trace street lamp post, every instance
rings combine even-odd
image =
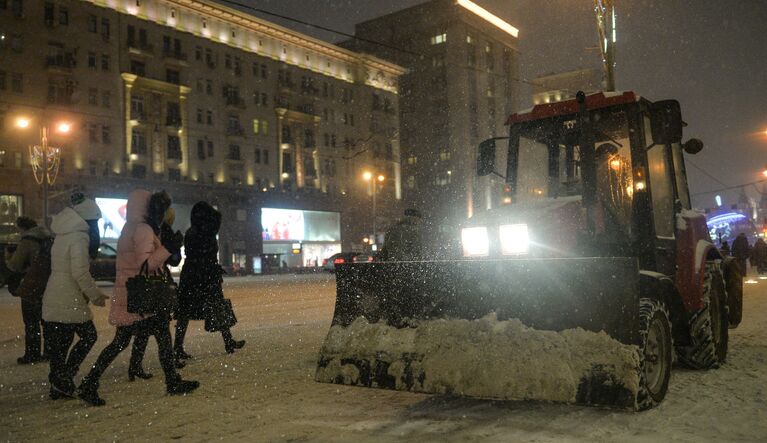
[[[382,174],[377,174],[374,181],[374,174],[369,171],[365,171],[363,174],[363,179],[371,184],[372,188],[372,210],[373,214],[372,221],[372,226],[373,230],[372,235],[371,247],[377,247],[376,220],[376,206],[377,182],[382,182],[385,180],[385,176]]]
[[[60,164],[60,148],[48,145],[48,129],[47,125],[43,124],[40,129],[41,133],[41,145],[32,145],[29,147],[30,155],[30,160],[36,182],[42,186],[43,196],[43,219],[45,226],[49,226],[49,188],[56,180]],[[71,130],[71,124],[67,122],[60,122],[55,125],[56,132],[63,134],[68,134]],[[16,126],[21,129],[27,129],[32,122],[28,119],[23,117],[16,120]]]

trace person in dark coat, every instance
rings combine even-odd
[[[187,359],[192,357],[184,350],[184,339],[190,320],[206,320],[206,330],[220,330],[224,341],[226,353],[231,353],[244,346],[245,340],[234,340],[230,331],[233,321],[229,327],[207,328],[207,324],[222,323],[220,318],[215,318],[219,310],[215,307],[224,301],[222,285],[224,272],[218,262],[218,243],[216,238],[221,222],[221,214],[207,202],[199,202],[193,206],[191,213],[191,227],[187,230],[184,240],[185,253],[186,255],[180,278],[176,316],[177,321],[174,347],[177,359]],[[236,321],[232,311],[230,320]]]
[[[48,357],[47,352],[41,355],[41,329],[43,324],[42,313],[42,292],[38,290],[29,293],[26,291],[16,292],[22,285],[23,280],[28,279],[42,278],[41,276],[27,275],[46,241],[51,241],[52,235],[50,231],[44,227],[38,226],[35,221],[27,217],[19,217],[16,221],[17,228],[22,237],[15,251],[6,250],[5,262],[8,269],[16,275],[18,285],[9,283],[9,291],[21,298],[21,306],[22,316],[25,328],[25,354],[17,359],[17,364],[31,364],[46,360]],[[45,284],[42,282],[33,286],[45,288]]]
[[[765,242],[763,238],[758,238],[752,250],[750,260],[752,265],[756,266],[758,274],[763,274],[767,269],[767,242]]]
[[[747,275],[747,260],[750,254],[750,246],[746,237],[744,233],[740,233],[733,242],[732,247],[732,254],[740,266],[743,275]]]

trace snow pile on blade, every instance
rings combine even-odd
[[[516,319],[498,321],[494,313],[477,320],[444,319],[412,321],[409,327],[399,329],[382,323],[370,324],[362,316],[347,327],[332,325],[322,349],[316,375],[316,381],[440,394],[449,394],[482,398],[517,400],[537,400],[576,403],[611,404],[632,407],[639,387],[639,356],[637,347],[620,343],[603,332],[595,333],[578,328],[555,332],[529,328]]]

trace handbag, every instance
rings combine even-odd
[[[127,309],[129,313],[140,314],[165,314],[170,315],[174,310],[177,302],[176,285],[168,271],[164,269],[160,272],[149,272],[148,265],[148,261],[144,261],[140,269],[139,274],[126,280],[127,296]]]
[[[226,330],[236,325],[237,321],[230,299],[221,298],[206,304],[206,309],[205,322],[204,326],[206,331],[211,332]]]

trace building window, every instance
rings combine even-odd
[[[212,95],[213,93],[213,81],[211,80],[206,80],[206,92],[208,95]]]
[[[413,165],[417,164],[417,158],[416,156],[411,154],[406,159],[406,163],[409,165]]]
[[[111,106],[111,95],[110,91],[102,91],[102,107],[106,108],[110,108]]]
[[[446,150],[442,150],[441,152],[440,150],[440,160],[442,161],[446,161],[450,160],[451,156],[451,154],[450,152]]]
[[[231,69],[232,67],[232,58],[230,54],[225,54],[225,66],[227,69]]]
[[[171,69],[166,69],[166,81],[169,83],[176,84],[176,85],[180,84],[180,75],[179,71]]]
[[[6,90],[7,86],[6,85],[6,72],[4,71],[0,71],[0,90]]]
[[[240,146],[238,145],[229,145],[228,155],[227,159],[230,160],[239,160],[241,159],[240,154]]]
[[[135,96],[131,96],[131,120],[144,120],[144,104],[143,97],[133,95]]]
[[[213,158],[215,153],[213,141],[208,141],[207,144],[207,157],[209,158]]]
[[[411,175],[412,176],[408,176],[406,181],[407,185],[407,187],[411,189],[415,188],[415,177]]]
[[[102,54],[101,59],[101,69],[104,71],[108,71],[110,68],[110,56],[106,54]]]
[[[143,132],[137,129],[132,129],[131,146],[131,154],[141,155],[145,155],[147,152],[146,138]]]
[[[87,64],[89,68],[96,69],[97,65],[97,60],[96,62],[97,57],[95,53],[93,52],[88,52],[87,59]]]
[[[166,125],[174,127],[180,127],[182,122],[181,117],[180,104],[177,102],[167,102],[166,119]]]
[[[431,44],[434,45],[445,43],[447,37],[446,33],[442,33],[431,37]]]
[[[102,126],[102,142],[103,144],[107,144],[111,143],[111,134],[110,127],[108,126]]]
[[[88,91],[88,104],[91,105],[97,105],[97,101],[98,91],[96,88],[89,88]]]
[[[203,124],[204,122],[203,110],[198,108],[197,111],[196,115],[196,119],[197,123]]]
[[[94,34],[98,32],[98,20],[95,15],[89,15],[87,21],[88,25],[88,32],[94,33]]]
[[[213,114],[211,110],[207,110],[206,113],[206,123],[209,125],[213,125]]]
[[[16,93],[23,93],[23,75],[20,73],[12,73],[11,76],[11,90]]]
[[[255,134],[259,134],[260,128],[260,121],[257,119],[253,119],[253,133]]]
[[[195,60],[199,61],[202,60],[202,49],[200,46],[196,46],[195,49]]]
[[[267,67],[265,64],[262,64],[261,67],[261,77],[262,79],[266,79],[268,78],[268,74]]]
[[[197,144],[197,158],[200,160],[204,160],[206,159],[205,150],[205,144],[204,140],[200,139],[198,139]]]
[[[267,150],[263,150],[262,153],[262,161],[264,165],[268,165],[269,163],[269,151]]]
[[[174,181],[176,182],[181,181],[181,174],[180,169],[176,168],[169,168],[168,171],[168,180],[170,181]]]
[[[182,155],[181,151],[180,140],[178,136],[172,135],[168,135],[167,140],[167,158],[180,161],[182,160]]]
[[[59,8],[58,21],[60,25],[68,25],[69,19],[69,15],[68,10],[66,7],[62,7],[60,6]]]
[[[268,130],[269,128],[268,123],[266,120],[262,120],[261,123],[261,134],[264,135],[268,135]]]
[[[260,164],[261,162],[261,150],[257,148],[256,148],[254,152],[254,161],[256,164]]]
[[[93,124],[89,124],[88,127],[89,141],[92,143],[96,143],[98,142],[98,138],[97,125]]]
[[[54,24],[54,4],[47,1],[44,5],[44,24],[47,26],[53,26]]]
[[[110,23],[109,19],[107,19],[103,18],[101,24],[101,34],[103,39],[108,40],[110,36]]]

